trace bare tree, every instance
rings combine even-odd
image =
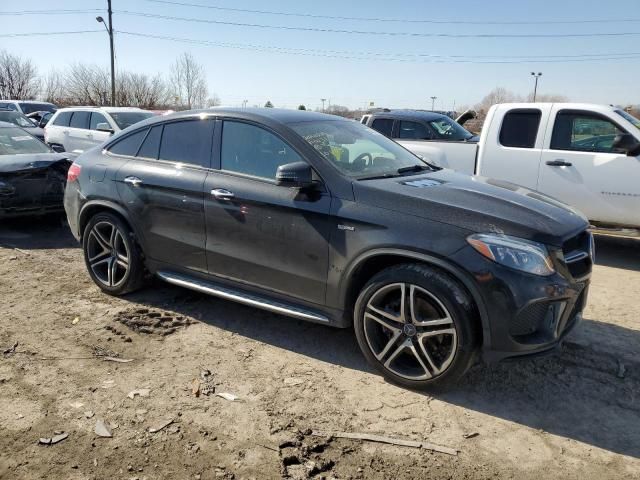
[[[0,98],[15,99],[32,99],[36,97],[40,89],[37,69],[29,59],[24,59],[19,56],[11,54],[5,50],[0,50]]]
[[[46,76],[42,78],[42,86],[41,97],[44,101],[60,105],[65,103],[64,96],[64,83],[62,74],[53,68]]]
[[[170,95],[166,84],[160,74],[152,77],[146,74],[135,73],[126,71],[119,73],[117,80],[117,104],[124,106],[134,106],[143,108],[152,109],[167,106],[170,102]]]
[[[539,92],[536,96],[536,102],[540,103],[541,102],[564,103],[569,102],[569,98],[567,96],[559,94],[541,94]],[[533,102],[533,95],[531,92],[527,97],[527,102]]]
[[[196,61],[194,57],[189,53],[185,52],[177,58],[172,67],[170,79],[171,90],[176,102],[177,106],[189,109],[203,107],[207,98],[208,90],[207,88],[204,67]]]
[[[213,107],[221,105],[221,101],[220,97],[216,94],[214,93],[211,97],[207,99],[206,104],[207,107]]]

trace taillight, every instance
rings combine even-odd
[[[81,166],[77,164],[73,163],[68,170],[67,175],[67,180],[68,182],[72,182],[76,180],[79,176],[81,171]]]

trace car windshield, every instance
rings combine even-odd
[[[431,169],[425,162],[391,140],[376,131],[357,122],[342,120],[323,120],[319,121],[307,121],[288,125],[343,173],[349,176],[360,179],[375,177],[396,176],[413,170],[418,171],[425,169]]]
[[[16,127],[0,127],[0,155],[34,154],[41,153],[50,153],[51,151],[45,144],[30,135],[20,128]]]
[[[640,120],[638,119],[634,116],[627,112],[623,110],[616,110],[615,113],[627,120],[637,128],[640,129]]]
[[[443,116],[442,118],[434,120],[428,122],[438,137],[436,138],[451,141],[460,141],[467,140],[473,137],[474,135],[466,130],[459,124],[452,119]]]
[[[38,111],[42,111],[55,112],[57,109],[55,105],[48,103],[34,103],[28,102],[30,103],[19,103],[20,107],[25,115]]]
[[[109,113],[120,129],[124,129],[136,123],[151,117],[154,116],[154,112],[141,111],[139,112],[109,112]]]
[[[0,121],[11,123],[21,127],[32,128],[36,125],[26,117],[17,112],[13,111],[4,110],[0,110]]]

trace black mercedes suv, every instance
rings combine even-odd
[[[366,359],[391,381],[413,388],[450,384],[462,375],[478,355],[489,361],[515,356],[539,354],[553,349],[582,317],[592,267],[593,245],[585,218],[568,206],[524,188],[487,178],[472,177],[433,167],[384,136],[360,123],[324,114],[264,108],[190,111],[149,119],[120,132],[102,146],[82,154],[69,169],[64,203],[72,231],[82,244],[89,275],[103,291],[117,296],[138,289],[152,275],[180,286],[296,318],[339,327],[353,327]]]

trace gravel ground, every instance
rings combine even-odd
[[[584,322],[570,335],[561,353],[547,358],[474,367],[456,390],[434,396],[409,391],[386,383],[365,364],[351,330],[336,330],[270,314],[156,282],[144,290],[120,299],[105,295],[88,279],[78,246],[59,220],[1,222],[0,230],[0,348],[0,395],[0,479],[96,479],[327,478],[410,479],[554,478],[573,479],[640,478],[640,240],[601,237],[597,238],[598,257]],[[435,444],[459,450],[457,457],[422,449],[313,435],[314,430],[370,433]],[[39,438],[52,438],[61,432],[69,435],[54,445],[39,445]],[[98,421],[105,422],[112,435],[110,439],[95,434]],[[132,362],[105,361],[110,357]]]

